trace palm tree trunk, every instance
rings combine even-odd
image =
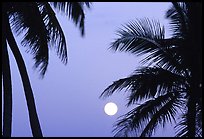
[[[10,47],[17,63],[18,68],[20,73],[23,84],[26,100],[28,108],[30,122],[32,133],[34,137],[42,137],[42,133],[38,117],[35,105],[35,101],[34,98],[33,93],[30,82],[27,72],[25,64],[21,54],[19,50],[16,42],[11,30],[10,26],[8,26],[9,24],[9,19],[7,18],[6,22],[8,23],[6,27],[6,33],[5,31],[6,37],[7,39]]]
[[[196,125],[196,104],[195,99],[192,94],[191,96],[190,94],[188,102],[187,106],[188,105],[187,120],[187,126],[188,130],[187,137],[195,137]]]
[[[200,83],[202,83],[202,38],[201,40],[202,32],[202,3],[194,2],[188,2],[187,1],[186,6],[188,10],[188,14],[187,12],[189,19],[188,25],[189,27],[189,36],[187,39],[189,43],[187,49],[189,49],[189,57],[191,57],[191,60],[188,61],[190,65],[191,69],[191,80],[190,85],[191,83],[191,89],[189,93],[188,112],[187,122],[188,126],[188,137],[195,137],[196,133],[196,103],[198,103],[199,99],[199,97],[202,97],[202,91],[199,86]]]
[[[10,69],[9,58],[8,54],[7,45],[4,33],[2,36],[2,43],[3,41],[2,48],[2,66],[3,84],[4,95],[3,112],[3,136],[6,137],[11,137],[12,119],[12,91],[11,74]],[[3,27],[2,25],[2,30],[4,30]],[[4,26],[4,23],[3,24]]]

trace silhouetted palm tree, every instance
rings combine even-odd
[[[84,6],[90,8],[90,2],[2,2],[2,58],[3,64],[2,68],[3,86],[4,97],[3,118],[3,136],[10,137],[11,135],[12,113],[12,94],[11,75],[10,71],[9,58],[7,48],[9,46],[15,58],[21,77],[23,84],[25,94],[28,108],[30,123],[32,131],[33,136],[38,137],[42,136],[42,133],[35,105],[33,93],[23,58],[20,52],[14,37],[13,32],[17,33],[17,35],[21,34],[25,35],[21,43],[23,46],[28,47],[28,51],[34,56],[35,63],[34,67],[38,69],[42,78],[44,76],[47,69],[49,57],[48,52],[50,48],[55,48],[57,54],[63,63],[66,64],[67,62],[67,53],[65,37],[61,27],[55,15],[53,8],[63,13],[71,19],[80,29],[82,37],[84,34],[84,21],[85,17],[84,10]]]
[[[123,51],[138,55],[144,55],[145,57],[141,62],[146,65],[136,70],[133,74],[126,78],[121,79],[114,82],[104,90],[100,97],[106,97],[111,95],[115,92],[124,89],[129,92],[127,106],[133,105],[135,107],[125,115],[121,116],[115,125],[114,132],[116,132],[115,136],[151,136],[159,125],[164,126],[168,122],[176,121],[175,119],[180,116],[180,120],[175,127],[177,131],[176,136],[191,137],[202,136],[202,56],[201,33],[201,15],[202,3],[175,3],[174,1],[172,7],[167,11],[166,16],[170,20],[171,28],[173,33],[171,38],[166,39],[164,35],[164,28],[160,26],[159,22],[157,21],[147,19],[137,20],[129,23],[124,26],[124,29],[118,30],[119,38],[112,43],[110,48],[116,51]]]

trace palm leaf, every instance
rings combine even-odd
[[[146,54],[144,60],[141,60],[142,64],[147,63],[149,63],[148,67],[149,66],[157,64],[163,68],[179,73],[184,72],[183,70],[184,70],[183,66],[181,66],[182,63],[181,58],[178,52],[176,53],[172,53],[176,51],[171,51],[171,49],[178,50],[178,48],[175,49],[173,46],[180,44],[182,40],[177,38],[168,39],[164,39],[164,28],[161,27],[158,21],[150,20],[146,18],[140,20],[138,19],[134,21],[130,22],[124,26],[123,25],[124,29],[121,29],[117,32],[119,36],[120,37],[113,42],[112,41],[110,48],[116,51],[118,50],[121,51],[129,52],[135,54],[139,56],[140,55]]]
[[[188,131],[187,116],[187,111],[185,111],[185,112],[182,116],[181,114],[181,119],[177,125],[175,126],[176,132],[176,137],[188,137]],[[196,135],[194,136],[198,137],[202,137],[202,112],[201,105],[198,104],[196,108],[197,113],[196,114]]]
[[[156,48],[157,50],[159,45],[158,40],[164,39],[164,28],[161,28],[159,23],[156,21],[150,21],[150,20],[146,18],[140,20],[138,19],[129,23],[125,25],[123,25],[124,29],[120,29],[118,32],[119,38],[115,40],[115,41],[111,43],[111,47],[110,48],[114,50],[125,51],[140,55],[141,54],[143,54],[154,51]]]
[[[185,91],[185,85],[184,87],[185,82],[185,78],[181,76],[168,71],[161,68],[153,67],[143,67],[143,68],[136,70],[133,75],[130,76],[126,78],[124,78],[114,82],[104,90],[100,97],[107,97],[111,95],[116,91],[121,91],[121,90],[126,88],[126,91],[130,91],[131,92],[128,97],[128,105],[132,104],[136,101],[142,100],[145,99],[153,98],[156,96],[163,94],[163,93],[175,90]]]
[[[181,117],[181,119],[179,123],[178,124],[177,123],[175,127],[176,131],[176,137],[187,137],[188,128],[187,127],[187,119],[186,114],[183,114]]]
[[[49,31],[50,41],[53,46],[57,50],[57,54],[62,61],[62,62],[66,64],[68,59],[67,55],[67,51],[66,40],[62,29],[57,19],[53,10],[47,2],[39,2],[39,8],[42,10],[40,10],[43,17],[44,22],[47,30]]]
[[[160,124],[164,127],[167,122],[171,122],[171,119],[173,119],[175,123],[175,116],[177,115],[177,111],[182,108],[182,107],[184,104],[183,96],[181,92],[178,92],[174,94],[174,95],[168,103],[166,104],[159,110],[153,115],[151,119],[142,132],[140,136],[143,137],[147,136],[151,136],[152,132],[155,131],[156,127]]]
[[[171,8],[166,12],[166,16],[169,20],[170,19],[171,28],[173,33],[172,36],[174,37],[181,38],[185,38],[186,32],[187,34],[188,24],[187,26],[188,20],[186,15],[187,13],[187,11],[185,3],[177,2],[173,2],[173,4]]]
[[[34,55],[35,63],[35,68],[39,68],[39,70],[43,78],[46,71],[48,64],[48,44],[54,45],[56,50],[57,50],[57,54],[62,61],[66,64],[67,62],[67,55],[66,42],[65,37],[56,17],[54,12],[48,3],[44,2],[22,2],[18,3],[14,2],[8,6],[8,12],[10,16],[12,28],[18,34],[25,33],[22,43],[24,46],[28,46],[30,47],[26,50]],[[58,2],[60,3],[51,2],[54,6],[59,8],[73,19],[76,24],[80,23],[79,24],[81,31],[83,36],[84,32],[84,17],[83,6],[85,5],[89,8],[91,3],[87,2],[73,2],[75,3],[69,2]],[[33,15],[31,19],[30,15]]]
[[[22,45],[25,46],[29,46],[29,49],[26,50],[34,55],[35,63],[35,67],[38,68],[39,66],[39,69],[40,73],[43,77],[47,69],[49,56],[48,55],[48,43],[50,39],[48,31],[45,27],[45,25],[42,17],[38,7],[37,3],[33,2],[28,2],[30,3],[25,2],[21,2],[19,3],[15,3],[13,7],[14,11],[10,16],[12,29],[19,35],[20,33],[24,32],[24,37],[22,41]],[[32,15],[32,18],[29,17]]]
[[[148,55],[142,60],[141,61],[142,64],[148,63],[147,66],[150,66],[155,65],[172,72],[178,74],[185,74],[185,70],[187,69],[187,65],[184,63],[183,58],[180,52],[180,47],[174,46],[169,46],[171,47],[167,47],[162,50],[159,50],[155,51]],[[164,50],[168,53],[164,53],[163,51]]]
[[[176,132],[176,137],[188,137],[188,125],[187,120],[188,122],[187,118],[188,116],[187,112],[188,114],[187,107],[185,111],[181,116],[181,119],[177,125],[175,126]],[[195,130],[196,134],[195,137],[202,137],[202,104],[197,103],[196,108],[196,119],[195,117],[196,123],[195,122],[196,126],[195,124],[196,127],[196,132]]]
[[[164,112],[165,116],[164,116],[159,119],[162,119],[165,124],[165,120],[169,121],[174,117],[175,109],[176,111],[175,106],[179,106],[177,104],[177,98],[179,94],[180,93],[176,93],[170,92],[162,96],[160,96],[154,99],[149,100],[145,102],[139,106],[135,108],[126,114],[120,117],[120,118],[115,125],[113,132],[116,132],[115,136],[124,136],[123,132],[124,133],[128,136],[131,135],[138,136],[140,132],[141,132],[145,129],[146,131],[145,126],[147,129],[148,124],[151,120],[154,116],[154,118],[159,117],[163,114],[161,113]],[[149,131],[153,131],[154,127],[153,125],[153,128],[148,130]],[[168,108],[170,109],[165,109]]]
[[[49,3],[55,7],[53,8],[55,8],[61,12],[66,14],[65,15],[72,19],[77,26],[78,24],[81,32],[82,37],[84,34],[84,23],[85,15],[83,10],[83,6],[86,5],[89,9],[90,7],[90,3],[88,2],[51,2]]]

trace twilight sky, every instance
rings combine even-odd
[[[94,2],[89,10],[86,9],[85,32],[85,36],[83,39],[81,36],[78,28],[76,28],[72,21],[68,20],[65,16],[58,15],[59,20],[63,29],[67,40],[69,61],[66,66],[61,63],[54,51],[50,51],[50,61],[47,72],[44,79],[40,79],[37,70],[32,69],[34,62],[31,55],[26,53],[25,48],[21,47],[20,48],[26,64],[32,85],[39,118],[42,130],[45,137],[63,137],[67,136],[72,137],[106,137],[113,136],[112,127],[119,116],[126,113],[131,108],[126,108],[126,97],[125,92],[119,92],[106,99],[99,99],[99,95],[103,92],[104,89],[114,81],[129,75],[138,67],[140,58],[128,53],[114,52],[108,49],[110,45],[109,45],[116,37],[116,30],[121,27],[121,25],[137,18],[142,18],[147,17],[151,19],[158,19],[166,28],[168,31],[168,22],[164,17],[165,12],[169,7],[171,3],[144,2],[146,3],[132,2]],[[10,55],[10,60],[12,72],[13,94],[13,125],[12,136],[32,136],[28,119],[28,115],[26,103],[22,85],[17,67],[12,55]],[[105,114],[103,109],[105,104],[110,101],[115,102],[118,106],[118,112],[113,116],[109,116]],[[174,132],[169,124],[165,129],[158,130],[154,136],[173,136]]]

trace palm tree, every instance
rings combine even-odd
[[[135,70],[132,75],[114,82],[104,90],[100,97],[107,97],[118,91],[124,90],[128,92],[128,101],[127,106],[131,105],[135,106],[132,110],[120,117],[114,127],[115,136],[139,136],[143,137],[147,136],[151,136],[159,125],[164,127],[169,122],[175,122],[176,136],[187,137],[202,137],[202,56],[201,33],[201,17],[202,3],[179,3],[173,2],[171,8],[166,12],[166,16],[170,21],[172,32],[172,38],[165,38],[164,27],[161,27],[158,21],[146,19],[138,19],[123,26],[125,28],[119,30],[118,33],[119,37],[112,43],[110,48],[114,50],[129,52],[136,55],[142,55],[145,57],[142,61],[143,66]],[[175,120],[179,117],[179,121]]]
[[[2,57],[3,61],[2,72],[4,98],[3,117],[3,136],[9,137],[11,136],[12,114],[12,89],[10,68],[9,61],[9,57],[7,49],[9,46],[14,56],[21,76],[23,84],[26,99],[28,108],[30,123],[32,131],[33,136],[37,137],[41,137],[42,133],[36,109],[35,104],[33,93],[23,58],[20,52],[13,33],[14,32],[18,34],[16,35],[23,34],[22,45],[28,48],[28,52],[32,54],[35,61],[34,67],[40,71],[40,77],[44,77],[47,69],[49,58],[48,52],[50,48],[55,48],[57,54],[63,63],[66,64],[68,59],[67,57],[67,53],[65,37],[62,29],[55,15],[53,8],[63,13],[73,21],[79,28],[83,37],[84,33],[84,18],[85,20],[84,8],[85,6],[89,8],[91,3],[87,2],[3,2],[2,5]]]

